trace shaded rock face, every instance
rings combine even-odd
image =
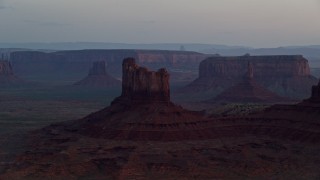
[[[309,96],[311,86],[317,83],[316,78],[310,75],[309,61],[302,56],[297,55],[295,56],[249,56],[227,57],[214,57],[208,58],[200,63],[199,70],[199,78],[186,87],[185,91],[195,92],[196,91],[205,91],[209,89],[226,89],[240,82],[242,77],[246,72],[248,62],[251,62],[255,70],[254,75],[257,82],[268,89],[282,96],[294,98],[305,98]]]
[[[92,75],[104,75],[108,74],[106,72],[106,66],[104,61],[95,61],[97,62],[93,62],[93,66],[90,70],[89,72],[89,76]]]
[[[312,105],[310,106],[315,106],[319,107],[320,110],[320,80],[319,83],[316,85],[312,87],[311,93],[311,97],[307,99],[304,100],[301,104],[309,106]]]
[[[135,63],[135,59],[131,58],[128,58],[123,61],[123,70],[122,93],[121,97],[126,97],[133,101],[152,102],[158,101],[159,102],[170,102],[169,78],[170,77],[166,69],[160,69],[156,72],[150,71],[146,68],[140,67]]]
[[[313,86],[312,88],[312,92],[311,99],[317,101],[319,101],[320,103],[320,80],[317,86]]]
[[[74,85],[78,86],[91,87],[107,87],[120,86],[122,82],[109,75],[106,71],[106,66],[104,61],[95,61],[97,62],[93,62],[93,66],[89,71],[88,76],[82,80],[75,83]]]
[[[238,84],[229,88],[228,88],[220,94],[215,98],[208,101],[209,102],[216,103],[220,102],[239,103],[269,103],[280,102],[289,101],[289,99],[283,98],[265,88],[258,84],[254,78],[254,71],[253,66],[251,62],[249,62],[248,65],[247,72],[243,77],[242,81]]]
[[[281,77],[307,76],[310,76],[310,70],[308,60],[303,57],[299,55],[295,56],[287,56],[249,56],[227,57],[215,57],[209,58],[205,60],[200,63],[199,72],[199,77],[225,77],[227,76],[232,77],[242,75],[246,72],[246,67],[249,61],[251,62],[255,70],[255,77],[266,77],[270,76]]]
[[[11,65],[8,61],[0,61],[0,76],[9,76],[13,75],[13,71]]]
[[[0,60],[0,86],[15,85],[19,84],[23,82],[24,81],[15,76],[11,65],[9,61],[4,60]]]

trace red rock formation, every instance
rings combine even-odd
[[[123,61],[123,70],[122,93],[121,97],[124,98],[132,100],[130,101],[153,102],[169,102],[170,100],[169,79],[169,75],[166,69],[160,69],[156,72],[150,71],[146,68],[140,67],[135,64],[135,59],[131,58],[128,58]]]
[[[30,148],[17,157],[15,161],[7,164],[0,170],[0,179],[39,179],[49,177],[56,179],[168,179],[244,179],[270,179],[270,177],[277,179],[318,179],[320,160],[319,152],[320,144],[320,134],[319,107],[311,106],[306,104],[273,106],[261,113],[215,119],[207,119],[194,112],[187,111],[171,103],[131,101],[127,104],[116,100],[111,106],[90,115],[83,119],[49,126],[30,134],[31,142]],[[130,60],[126,60],[125,67],[135,67],[138,72],[140,68]],[[248,73],[248,77],[252,77],[252,73]],[[312,104],[320,104],[318,101]]]
[[[217,103],[223,102],[244,103],[269,103],[280,102],[289,101],[289,99],[283,98],[265,88],[260,85],[255,81],[253,71],[254,73],[253,66],[249,61],[248,66],[248,71],[243,77],[242,81],[238,84],[227,89],[223,92],[213,99],[208,101],[208,102]]]
[[[109,75],[106,71],[105,62],[103,61],[97,61],[93,63],[93,67],[91,68],[87,77],[80,81],[75,83],[74,85],[78,86],[91,87],[105,87],[120,86],[121,82],[118,80]]]
[[[214,132],[206,126],[208,120],[199,112],[189,111],[177,106],[170,101],[169,74],[165,69],[161,69],[156,72],[150,71],[146,68],[138,66],[133,58],[128,58],[123,61],[122,94],[112,102],[110,106],[98,112],[92,114],[80,120],[67,124],[62,125],[67,129],[92,137],[112,139],[144,140],[167,141],[187,139],[200,139],[204,137],[208,138],[214,136]]]
[[[237,57],[214,57],[208,58],[200,63],[199,70],[199,78],[186,87],[183,92],[198,92],[203,93],[207,91],[219,92],[240,82],[242,76],[245,72],[247,63],[251,62],[255,70],[255,80],[260,84],[270,90],[282,96],[294,98],[304,98],[309,95],[310,87],[316,83],[316,78],[310,75],[310,69],[308,64],[308,60],[301,56],[239,56]]]

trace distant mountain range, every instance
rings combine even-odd
[[[188,44],[182,43],[164,43],[144,44],[140,44],[118,43],[113,43],[93,42],[61,42],[57,43],[0,43],[0,48],[18,48],[35,49],[64,50],[71,50],[94,49],[142,49],[151,50],[149,49],[156,50],[182,50],[195,51],[199,51],[212,48],[223,49],[249,48],[250,47],[238,46],[230,46],[224,45],[208,44],[186,43]]]
[[[243,46],[233,46],[214,44],[183,43],[164,43],[142,44],[116,43],[90,42],[61,42],[59,43],[0,43],[0,53],[4,52],[9,53],[13,51],[30,50],[36,50],[44,52],[50,52],[60,50],[71,50],[94,49],[129,49],[162,50],[175,50],[192,51],[209,54],[218,54],[222,56],[237,56],[246,54],[255,55],[302,55],[306,57],[310,62],[311,67],[320,67],[320,45],[300,46],[290,46],[271,48],[255,48]]]

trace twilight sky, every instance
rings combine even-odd
[[[290,45],[303,45],[320,44],[320,0],[0,0],[0,42],[74,42],[78,41],[95,42],[149,43],[203,43],[237,45],[242,45],[256,47],[272,47]]]

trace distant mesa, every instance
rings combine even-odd
[[[218,94],[242,81],[242,77],[245,73],[248,62],[251,62],[254,69],[254,78],[257,83],[264,87],[281,96],[288,97],[295,99],[302,99],[308,97],[312,86],[317,83],[317,79],[310,74],[309,61],[300,55],[278,55],[276,56],[248,56],[226,57],[218,57],[218,56],[207,58],[200,63],[199,70],[199,77],[190,84],[181,90],[181,92],[188,93],[199,93],[212,92],[213,97],[217,96]]]
[[[53,128],[62,127],[62,129],[78,133],[92,137],[99,138],[127,140],[142,140],[165,141],[169,141],[191,139],[200,139],[214,137],[214,131],[208,127],[208,120],[204,117],[202,112],[190,111],[174,104],[170,100],[169,75],[166,69],[161,69],[156,72],[150,71],[146,68],[138,66],[133,58],[128,58],[123,61],[122,67],[123,69],[122,94],[112,102],[110,106],[98,112],[92,114],[80,120],[60,124],[53,126]]]
[[[66,51],[42,52],[33,51],[15,52],[11,53],[11,61],[14,66],[15,72],[21,74],[21,75],[37,77],[50,74],[57,74],[65,79],[69,78],[72,79],[76,76],[79,77],[83,77],[83,72],[87,72],[88,66],[92,66],[92,62],[99,60],[105,61],[107,65],[107,72],[116,77],[121,77],[122,74],[121,69],[122,60],[127,57],[135,57],[137,64],[149,67],[153,69],[158,69],[165,66],[169,71],[176,70],[184,72],[193,72],[191,75],[192,79],[187,81],[194,80],[197,76],[197,67],[200,62],[210,55],[195,52],[185,51],[152,50],[119,49],[111,50],[113,49],[102,49],[96,50],[92,49],[90,50],[70,50]],[[176,75],[171,77],[171,81],[180,81],[181,75],[177,76]]]
[[[254,78],[254,70],[253,66],[251,62],[249,62],[248,65],[247,71],[243,77],[241,81],[241,82],[236,85],[229,88],[228,88],[216,97],[208,101],[208,102],[217,103],[222,103],[220,102],[229,103],[268,103],[281,102],[290,101],[288,100],[290,99],[281,97],[260,85],[261,84],[258,84]]]
[[[74,84],[75,86],[92,87],[110,87],[119,86],[121,85],[121,81],[111,76],[106,72],[106,68],[105,63],[104,61],[95,61],[97,62],[93,62],[93,66],[90,70],[87,77],[86,77],[80,81],[79,81]]]
[[[14,73],[10,62],[6,60],[0,60],[0,86],[7,86],[18,85],[24,83],[24,81],[16,76],[15,75]]]
[[[320,81],[319,79],[319,83],[316,85],[312,87],[311,97],[310,98],[305,100],[304,102],[315,103],[319,104],[320,107]]]

